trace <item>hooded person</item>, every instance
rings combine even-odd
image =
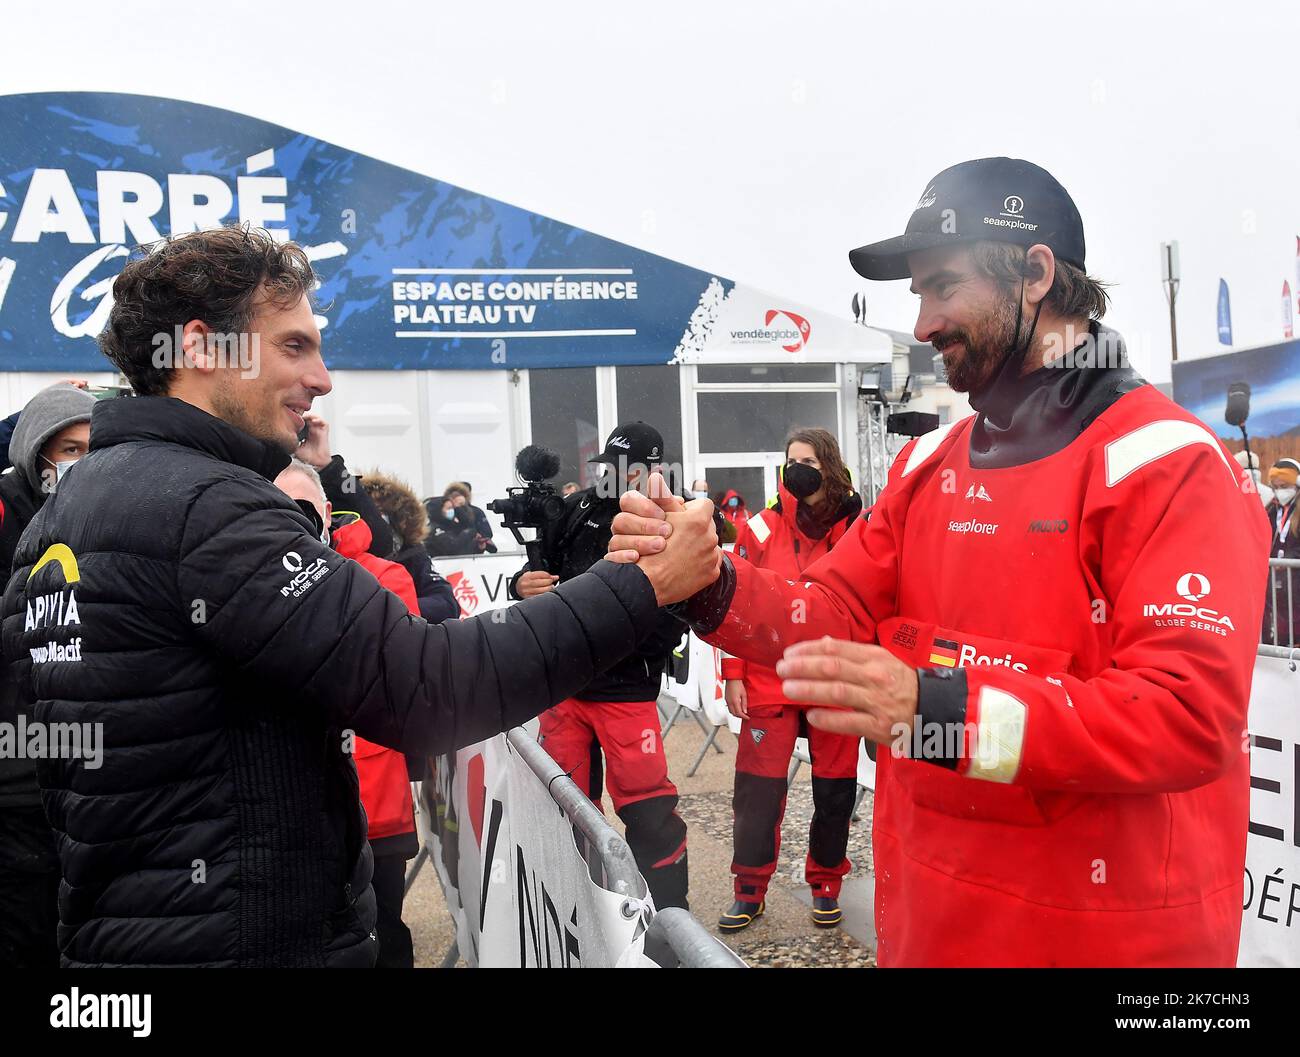
[[[88,451],[90,417],[96,401],[94,396],[73,384],[61,382],[41,390],[23,408],[9,442],[9,453],[12,469],[0,477],[0,560],[7,577],[19,538],[29,522],[68,471]]]
[[[57,897],[60,875],[53,834],[42,810],[34,760],[13,758],[0,755],[0,964],[12,968],[57,968]],[[30,521],[88,447],[90,418],[96,399],[77,385],[61,383],[42,389],[22,409],[8,446],[13,467],[0,478],[0,556],[5,582],[9,577],[17,544]],[[19,713],[15,682],[7,670],[0,677],[0,723],[16,724]]]

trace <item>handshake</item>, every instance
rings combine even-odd
[[[624,563],[637,563],[651,583],[660,606],[683,601],[712,584],[718,578],[722,557],[713,520],[714,504],[708,499],[685,500],[671,493],[662,475],[656,472],[649,476],[645,492],[627,491],[620,498],[620,513],[614,517],[607,560]]]

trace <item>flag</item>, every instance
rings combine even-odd
[[[957,667],[959,643],[953,641],[934,638],[930,656],[930,663],[950,667]]]
[[[1228,284],[1221,277],[1219,286],[1217,316],[1218,339],[1220,343],[1228,346],[1232,346],[1232,335],[1230,301]]]

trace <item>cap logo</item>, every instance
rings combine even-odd
[[[914,208],[918,209],[927,208],[933,205],[937,199],[937,194],[934,185],[930,184]]]
[[[616,447],[625,450],[630,450],[631,446],[630,442],[621,436],[611,437],[608,443],[608,447]]]
[[[1016,195],[1009,195],[1004,199],[1002,216],[1019,218],[1022,214],[1024,207],[1023,199]]]

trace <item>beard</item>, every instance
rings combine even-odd
[[[292,456],[298,447],[298,438],[286,429],[277,429],[276,416],[280,408],[279,403],[260,410],[249,401],[240,399],[240,395],[248,391],[249,385],[242,386],[228,373],[213,391],[212,406],[218,417],[254,438],[268,442]],[[256,400],[262,393],[246,394]]]
[[[1016,341],[1016,311],[1014,302],[1007,298],[995,301],[987,314],[967,327],[958,327],[944,332],[932,340],[932,344],[942,355],[950,389],[960,392],[979,392],[992,380]],[[958,342],[963,347],[962,351],[944,352],[945,347]]]

